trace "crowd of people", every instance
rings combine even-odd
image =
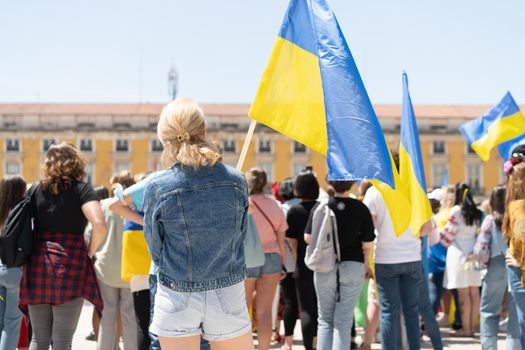
[[[281,342],[283,350],[292,349],[296,324],[299,318],[304,348],[326,350],[370,349],[377,340],[383,349],[420,349],[423,332],[429,337],[434,349],[444,349],[439,327],[452,327],[457,337],[475,337],[478,322],[482,349],[497,349],[497,332],[506,329],[506,349],[525,349],[525,277],[522,272],[525,260],[525,148],[517,148],[505,166],[507,185],[495,187],[488,200],[479,204],[466,183],[429,190],[428,197],[434,216],[415,233],[409,227],[402,235],[395,235],[390,212],[380,192],[367,181],[327,181],[324,189],[312,168],[270,187],[264,169],[256,167],[243,173],[222,163],[221,148],[207,138],[205,118],[200,108],[190,99],[177,99],[164,107],[156,130],[164,149],[161,162],[165,170],[133,176],[128,170],[112,174],[109,188],[94,188],[85,182],[85,160],[75,147],[64,142],[48,148],[39,181],[29,186],[21,176],[4,177],[0,184],[0,231],[7,222],[10,210],[29,196],[34,217],[34,238],[32,256],[21,267],[0,265],[0,350],[24,349],[70,349],[85,299],[94,305],[92,335],[100,350],[118,349],[122,340],[124,350],[169,349],[254,349],[252,333],[257,333],[258,349],[268,350],[273,342]],[[362,344],[356,344],[354,311],[363,292],[367,302]]]

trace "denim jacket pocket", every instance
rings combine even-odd
[[[165,294],[161,294],[156,296],[155,303],[158,303],[158,307],[162,310],[167,313],[174,313],[184,311],[188,306],[192,292],[179,292],[170,290]]]
[[[215,290],[218,300],[222,310],[226,314],[236,316],[241,315],[246,310],[246,306],[244,284],[238,284]]]

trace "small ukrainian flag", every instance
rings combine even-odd
[[[463,124],[459,129],[465,137],[472,148],[484,162],[489,159],[492,148],[522,135],[525,131],[525,118],[520,110],[509,91],[499,103],[484,115],[476,119]]]

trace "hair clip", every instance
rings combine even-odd
[[[177,140],[181,143],[185,141],[186,140],[190,141],[190,137],[188,133],[185,133],[177,136]]]
[[[467,200],[467,203],[469,199],[468,196],[468,192],[469,192],[468,188],[465,188],[463,192],[462,201],[462,202],[466,202]]]
[[[525,156],[521,153],[513,153],[509,159],[504,164],[504,170],[507,177],[512,173],[514,165],[518,164],[524,161]]]

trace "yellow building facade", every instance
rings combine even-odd
[[[81,150],[87,161],[87,180],[94,185],[107,185],[112,174],[117,171],[127,169],[136,174],[160,169],[161,146],[156,137],[156,125],[162,104],[0,104],[0,175],[21,174],[30,182],[36,181],[41,175],[41,168],[47,147],[53,143],[63,141],[71,142]],[[483,162],[467,146],[464,139],[458,132],[458,127],[464,122],[483,114],[490,106],[415,106],[419,130],[427,184],[428,188],[440,186],[445,183],[468,182],[478,194],[487,193],[495,186],[503,182],[502,161],[494,150],[488,162]],[[323,180],[327,171],[325,157],[259,124],[250,146],[243,170],[259,165],[266,170],[271,180],[280,181],[299,172],[309,164]],[[204,104],[203,108],[207,116],[209,136],[223,147],[225,163],[236,165],[250,121],[247,115],[248,105]],[[400,106],[390,105],[379,105],[374,107],[390,145],[396,145],[399,138]]]

